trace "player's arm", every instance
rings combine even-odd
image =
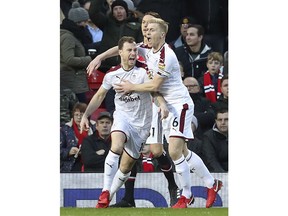
[[[105,97],[108,91],[109,90],[107,90],[101,86],[94,95],[88,105],[82,117],[80,124],[80,132],[81,134],[83,130],[88,130],[89,128],[89,122],[88,117],[95,111],[99,108]]]
[[[96,56],[89,64],[86,69],[89,76],[94,71],[92,70],[97,69],[101,66],[101,62],[106,59],[112,57],[117,56],[118,54],[118,46],[115,46]]]
[[[159,89],[164,81],[165,77],[162,77],[158,75],[157,75],[149,82],[148,82],[140,84],[133,84],[130,82],[126,80],[124,80],[119,84],[115,84],[114,90],[117,91],[117,92],[126,94],[127,93],[135,91],[136,92],[155,92],[159,91]]]

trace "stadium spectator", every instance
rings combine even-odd
[[[198,22],[198,24],[202,25],[205,30],[205,37],[204,39],[208,45],[212,47],[213,51],[219,52],[223,55],[228,49],[228,0],[187,0],[187,9],[188,7],[187,14],[189,16],[193,16]]]
[[[181,19],[180,28],[180,34],[178,38],[170,43],[169,42],[170,47],[174,50],[179,47],[183,45],[185,43],[185,39],[187,34],[187,31],[189,24],[196,24],[196,20],[194,18],[190,17],[185,17]]]
[[[229,126],[228,121],[228,109],[222,109],[217,111],[215,121],[213,128],[207,131],[203,136],[202,149],[202,153],[204,161],[210,172],[228,172],[228,130]]]
[[[147,12],[152,11],[158,13],[161,17],[164,20],[169,23],[169,30],[166,36],[166,41],[168,44],[176,39],[179,35],[179,25],[180,21],[183,17],[187,15],[187,10],[189,10],[190,9],[186,7],[186,2],[187,0],[152,0],[154,1],[148,0],[141,0],[137,5],[137,10],[138,10],[145,14]]]
[[[205,97],[213,103],[217,101],[217,100],[221,94],[221,89],[220,85],[223,74],[221,68],[223,64],[223,58],[220,52],[213,52],[208,55],[207,60],[207,66],[208,70],[205,72],[203,76],[198,79],[200,85],[203,93],[204,93]]]
[[[228,110],[228,76],[224,75],[222,79],[221,80],[221,84],[220,82],[221,88],[221,94],[217,100],[216,102],[212,103],[212,106],[215,112],[215,114],[217,110],[224,109],[224,108]]]
[[[186,77],[183,82],[184,84],[187,88],[192,99],[194,103],[194,115],[196,118],[198,123],[198,127],[197,132],[194,132],[194,135],[201,140],[204,132],[212,128],[212,127],[214,123],[214,118],[215,114],[212,107],[211,103],[208,99],[203,96],[203,93],[200,92],[200,87],[198,81],[193,77]]]
[[[149,132],[151,125],[152,115],[151,111],[152,107],[152,102],[150,92],[136,92],[125,94],[116,91],[115,100],[114,122],[112,126],[111,133],[112,142],[110,150],[105,160],[104,177],[104,185],[100,196],[96,208],[107,208],[111,200],[116,192],[125,182],[129,178],[131,170],[136,161],[140,156],[140,152],[143,144],[149,136]],[[81,123],[81,128],[86,128],[88,121],[87,116],[90,116],[101,104],[108,90],[124,80],[128,79],[136,83],[144,83],[150,81],[146,65],[140,62],[135,66],[137,58],[137,49],[134,37],[122,37],[118,44],[119,54],[121,58],[121,65],[112,68],[105,76],[102,85],[91,100],[86,111],[83,116]],[[155,95],[154,99],[158,101],[160,105],[161,117],[166,118],[168,114],[168,110],[164,99],[158,95]],[[120,155],[121,157],[119,169],[117,171]]]
[[[105,0],[91,0],[91,4],[89,10],[89,14],[91,19],[94,24],[100,28],[103,32],[103,36],[100,49],[99,47],[99,54],[103,52],[112,47],[116,46],[119,40],[123,36],[131,36],[135,38],[136,42],[140,42],[142,39],[140,20],[137,16],[136,18],[133,13],[129,14],[128,6],[126,2],[122,0],[118,0],[114,1],[111,5],[111,12],[107,14],[103,12],[103,7]],[[100,70],[105,72],[113,66],[120,64],[120,60],[117,56],[106,60],[102,64]]]
[[[77,97],[80,102],[86,103],[86,93],[89,90],[85,68],[87,67],[92,58],[86,54],[84,43],[90,43],[90,40],[86,33],[85,27],[89,17],[88,13],[85,9],[80,7],[78,2],[74,2],[68,14],[68,18],[65,18],[60,26],[60,89],[69,88],[75,93]]]
[[[95,47],[95,49],[99,49],[100,43],[102,39],[103,35],[103,31],[96,26],[91,20],[90,18],[89,18],[86,28],[88,29],[92,37],[92,39],[93,43],[97,43]],[[83,6],[84,10],[85,8],[88,12],[91,4],[91,0],[86,0]]]
[[[95,122],[90,120],[89,125],[89,129],[80,133],[80,124],[81,118],[87,107],[87,104],[78,102],[73,106],[72,114],[73,118],[63,126],[61,127],[60,132],[60,172],[83,172],[83,166],[81,158],[81,146],[84,138],[92,134],[95,130]]]
[[[207,69],[206,62],[208,54],[211,52],[211,48],[206,44],[204,43],[203,38],[204,34],[204,30],[202,26],[195,24],[188,24],[186,39],[186,43],[183,45],[179,47],[174,50],[177,57],[180,62],[182,62],[184,70],[184,78],[189,77],[194,77],[197,79],[203,75],[203,74]]]
[[[112,123],[113,120],[110,113],[108,112],[101,112],[98,116],[96,122],[96,128],[95,132],[91,135],[87,136],[83,141],[81,149],[81,156],[84,167],[84,172],[104,172],[104,163],[107,155],[111,146],[111,142],[110,135]]]

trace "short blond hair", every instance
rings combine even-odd
[[[148,23],[148,24],[151,23],[155,23],[159,25],[162,31],[164,31],[165,35],[166,35],[168,31],[168,27],[169,23],[160,18],[153,18],[149,20]]]

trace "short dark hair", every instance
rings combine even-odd
[[[132,43],[136,42],[135,41],[135,39],[133,37],[129,36],[124,36],[120,38],[118,42],[118,49],[121,50],[122,50],[123,46],[125,42]]]
[[[216,110],[215,119],[216,120],[218,116],[218,114],[227,113],[228,113],[228,109],[223,107],[221,108],[220,108]]]
[[[86,103],[77,102],[74,106],[72,110],[72,114],[73,114],[77,111],[75,110],[78,110],[83,113],[86,111],[87,105]]]
[[[204,36],[205,31],[204,30],[203,26],[202,26],[198,24],[188,24],[188,28],[191,28],[192,27],[197,29],[198,30],[197,34],[198,32],[198,36]]]

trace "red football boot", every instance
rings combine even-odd
[[[103,190],[99,197],[98,202],[96,206],[96,208],[107,208],[109,206],[110,200],[109,201],[110,194],[108,190],[104,191]]]
[[[222,181],[218,180],[215,180],[215,182],[212,188],[210,190],[208,187],[207,193],[206,208],[210,208],[213,204],[215,202],[217,193],[221,188],[223,184]]]

